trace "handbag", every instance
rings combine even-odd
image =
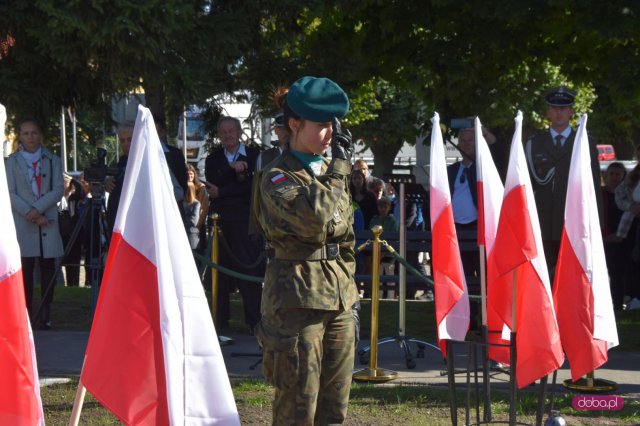
[[[65,239],[71,236],[73,229],[73,219],[70,214],[69,210],[62,210],[64,211],[59,211],[58,216],[58,222],[60,235]]]

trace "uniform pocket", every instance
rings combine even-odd
[[[261,321],[256,327],[255,333],[259,344],[262,348],[263,354],[263,373],[266,381],[279,389],[289,389],[294,388],[298,380],[299,363],[298,340],[298,335],[287,335],[280,330],[271,326]]]

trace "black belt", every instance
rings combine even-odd
[[[327,244],[318,249],[314,250],[310,252],[306,252],[303,250],[292,251],[278,248],[275,249],[275,258],[279,260],[292,260],[303,261],[326,260],[333,260],[339,257],[339,245],[335,243]]]
[[[468,228],[476,228],[477,226],[477,221],[473,221],[465,224],[455,223],[455,227],[463,229]]]

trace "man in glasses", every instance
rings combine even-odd
[[[458,137],[458,147],[462,154],[462,160],[447,167],[454,219],[457,230],[477,229],[477,197],[476,174],[475,151],[475,134],[473,128],[465,128],[459,130]],[[469,274],[473,271],[464,271]]]
[[[462,232],[466,233],[477,232],[478,210],[477,212],[478,198],[476,180],[475,132],[473,127],[458,130],[458,148],[462,155],[462,160],[451,165],[447,169],[455,225],[458,236]],[[479,277],[480,270],[479,257],[479,251],[461,251],[461,259],[467,280],[471,278]],[[471,319],[470,330],[477,330],[477,304],[473,303],[471,307]],[[470,119],[470,124],[474,123]]]

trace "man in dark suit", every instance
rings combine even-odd
[[[224,239],[220,248],[220,264],[235,271],[252,276],[264,276],[263,265],[253,266],[260,255],[260,240],[254,236],[250,236],[248,231],[250,212],[252,179],[259,150],[240,143],[242,132],[240,121],[231,117],[221,117],[217,126],[217,136],[222,146],[211,153],[207,158],[205,164],[205,175],[207,183],[207,191],[211,199],[211,211],[219,214],[220,218],[219,223]],[[237,287],[243,299],[245,321],[252,330],[259,321],[262,288],[260,284],[220,274],[217,307],[217,325],[225,326],[230,318],[229,305],[229,293],[233,286]]]
[[[540,224],[544,250],[550,276],[552,283],[564,222],[564,216],[569,170],[576,131],[570,126],[570,121],[575,112],[573,108],[576,92],[563,86],[548,91],[544,94],[547,105],[547,117],[551,124],[549,129],[541,131],[525,142],[525,153],[529,167]],[[602,210],[601,193],[598,189],[601,185],[599,164],[596,145],[591,139],[590,148],[592,172],[600,216],[602,219]]]
[[[105,183],[105,190],[109,193],[108,202],[106,210],[106,216],[108,228],[108,235],[111,235],[114,226],[124,181],[124,177],[134,128],[134,123],[130,122],[125,122],[118,127],[117,136],[122,150],[122,154],[116,166],[118,173],[114,178],[109,178]]]
[[[185,158],[181,150],[173,146],[168,145],[166,135],[166,128],[164,120],[160,119],[155,119],[155,123],[159,138],[161,142],[170,173],[174,194],[178,207],[179,211],[184,221],[184,212],[183,203],[187,189],[188,183],[188,178]]]

